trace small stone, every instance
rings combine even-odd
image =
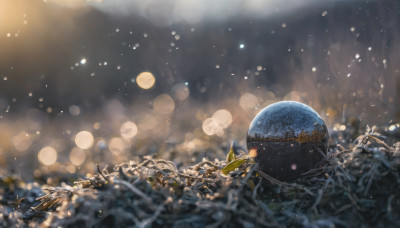
[[[290,182],[300,177],[301,174],[315,168],[318,163],[325,157],[322,155],[327,153],[329,136],[327,128],[322,118],[319,114],[310,107],[302,103],[291,101],[283,101],[269,105],[258,113],[250,125],[247,136],[247,145],[250,156],[254,157],[259,164],[261,170],[272,177],[282,181],[286,181]]]

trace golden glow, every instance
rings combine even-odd
[[[257,155],[257,149],[256,148],[252,148],[251,150],[250,148],[249,155],[250,157],[255,158]]]
[[[92,134],[93,133],[91,133],[87,131],[82,131],[77,134],[76,134],[75,138],[75,142],[78,147],[82,149],[88,149],[92,146],[94,142],[94,138]]]
[[[224,134],[224,132],[220,125],[216,120],[212,118],[209,118],[205,120],[202,125],[202,130],[203,128],[204,133],[211,136],[212,135],[223,136]]]
[[[115,137],[111,139],[108,146],[109,149],[112,153],[117,155],[122,153],[125,149],[125,143],[122,139],[118,137]]]
[[[86,3],[87,5],[87,2],[100,2],[103,0],[43,0],[44,2],[49,3],[55,3],[61,5],[72,7],[76,7],[85,6]]]
[[[347,127],[345,126],[347,125],[343,125],[336,123],[335,122],[333,129],[335,131],[345,131]],[[390,126],[389,129],[390,131]]]
[[[149,89],[153,87],[155,83],[155,78],[152,73],[148,72],[142,72],[137,76],[136,81],[139,87],[143,89]]]
[[[85,151],[79,148],[76,147],[72,149],[69,156],[70,160],[73,165],[78,166],[82,165],[85,161],[86,160],[86,156]]]
[[[212,118],[224,129],[228,127],[229,127],[232,122],[232,116],[230,112],[224,109],[222,109],[217,111],[213,114]]]
[[[137,128],[136,124],[130,121],[128,121],[121,125],[120,129],[120,133],[123,138],[128,140],[131,139],[136,136],[138,132],[138,128]]]
[[[161,94],[154,99],[153,104],[153,110],[158,113],[161,114],[170,114],[174,111],[175,107],[175,103],[173,99],[167,94]]]
[[[303,100],[306,95],[306,93],[293,90],[291,91],[287,94],[284,96],[283,100],[299,101],[300,103]]]
[[[56,162],[57,160],[57,152],[54,148],[50,146],[46,146],[40,150],[38,154],[38,158],[39,160],[42,164],[47,166],[52,164]]]
[[[95,122],[93,125],[93,129],[97,130],[100,129],[101,125],[99,122]]]
[[[204,121],[202,127],[204,133],[208,135],[216,135],[220,137],[224,136],[224,129],[228,128],[232,122],[232,116],[230,112],[224,109],[220,109],[213,114],[212,118],[209,118]]]
[[[250,93],[245,93],[240,97],[239,102],[240,106],[245,110],[247,111],[254,110],[258,103],[258,100],[256,96]]]

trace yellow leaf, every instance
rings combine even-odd
[[[246,161],[247,159],[241,158],[243,159],[238,159],[234,160],[229,163],[223,168],[222,167],[221,172],[225,175],[226,175],[231,171],[233,171]]]
[[[234,153],[233,146],[233,142],[230,147],[230,149],[229,153],[228,153],[226,158],[226,162],[229,163],[237,159],[236,158],[236,157]]]

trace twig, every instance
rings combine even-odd
[[[109,181],[109,178],[103,175],[103,174],[100,169],[99,164],[96,164],[98,173],[107,181]]]
[[[163,204],[158,207],[157,208],[154,212],[153,216],[150,216],[152,217],[146,219],[138,224],[135,225],[138,227],[143,228],[147,227],[153,223],[157,218],[160,214],[162,210],[164,207],[164,205]]]
[[[282,186],[286,183],[284,182],[282,182],[272,177],[260,170],[257,170],[257,171],[260,175],[271,183],[275,185]]]
[[[318,191],[318,195],[314,203],[311,208],[312,210],[316,210],[316,207],[320,202],[325,191],[327,187],[333,180],[332,181],[332,176],[330,176],[325,182],[322,188]]]
[[[125,186],[126,187],[140,197],[148,202],[150,202],[152,201],[151,198],[146,195],[141,191],[137,188],[128,182],[123,180],[114,179],[113,182],[113,183]]]

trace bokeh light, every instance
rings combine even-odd
[[[135,123],[130,121],[128,121],[123,124],[122,124],[120,128],[120,132],[121,136],[125,139],[131,139],[137,135],[138,131],[138,129]]]
[[[176,85],[172,88],[173,94],[175,99],[182,101],[186,99],[189,95],[189,90],[188,86],[182,83]]]
[[[136,81],[139,87],[143,89],[149,89],[153,87],[155,83],[155,78],[152,73],[148,72],[142,72],[137,76]]]
[[[224,109],[222,109],[217,111],[213,114],[212,118],[224,129],[228,127],[229,127],[232,122],[232,116],[230,112]]]
[[[32,142],[32,138],[27,132],[23,131],[22,131],[15,136],[14,135],[13,142],[14,146],[17,150],[21,152],[25,151],[31,146]]]
[[[140,121],[138,123],[138,128],[142,131],[148,131],[153,129],[157,126],[158,122],[158,119],[154,113],[150,113],[147,115],[142,117]]]
[[[77,134],[76,134],[75,138],[75,142],[78,147],[82,149],[88,149],[92,146],[94,142],[94,138],[91,132],[86,131],[82,131]]]
[[[213,118],[209,118],[205,120],[202,125],[202,130],[203,128],[204,133],[210,136],[212,135],[223,136],[224,134],[224,132],[220,124]]]
[[[73,105],[69,106],[69,111],[71,115],[76,116],[80,115],[80,107],[76,105]]]
[[[158,113],[161,114],[170,114],[174,111],[175,107],[175,103],[173,99],[167,94],[161,94],[155,98],[153,102],[153,110]]]
[[[75,147],[71,150],[71,151],[69,156],[70,160],[73,165],[78,166],[82,165],[85,161],[86,160],[86,156],[85,151],[79,148]]]
[[[258,100],[256,96],[250,93],[245,93],[240,97],[239,102],[240,106],[245,110],[248,111],[252,110],[257,106],[258,102]]]
[[[96,147],[97,149],[102,150],[106,149],[107,147],[107,143],[105,139],[103,138],[99,138],[98,140],[97,138]]]
[[[118,137],[115,137],[111,139],[108,145],[108,149],[115,155],[119,155],[123,153],[126,147],[124,140]]]
[[[211,118],[207,118],[204,122],[203,120],[202,128],[204,133],[211,136],[212,135],[216,135],[220,137],[224,136],[224,129],[228,128],[231,124],[233,119],[231,113],[225,109],[222,109],[218,110],[213,114]]]
[[[38,154],[38,158],[39,160],[42,164],[47,166],[52,164],[56,162],[57,160],[57,152],[54,148],[50,146],[46,146],[40,150]]]

